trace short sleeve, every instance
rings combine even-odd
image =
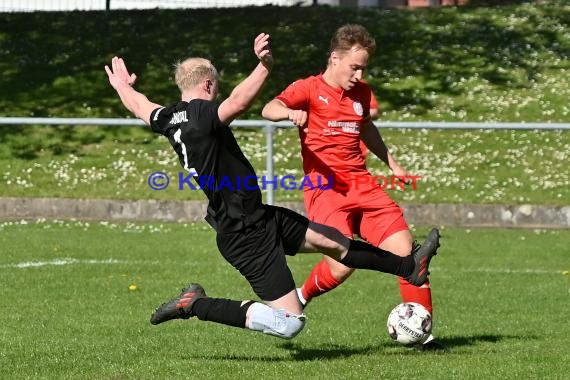
[[[276,98],[284,103],[288,108],[295,109],[302,109],[307,110],[309,107],[310,87],[307,80],[298,80],[289,85],[286,89],[281,92]]]
[[[164,136],[168,136],[168,131],[170,127],[170,122],[172,111],[171,107],[161,107],[152,111],[150,117],[150,126],[153,131]]]

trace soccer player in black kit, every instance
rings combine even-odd
[[[209,60],[201,58],[189,58],[177,65],[175,75],[176,82],[181,92],[181,101],[167,107],[151,102],[147,97],[133,88],[137,76],[128,72],[123,59],[114,56],[111,67],[105,66],[109,81],[118,94],[124,106],[158,133],[167,137],[179,157],[181,165],[199,182],[209,201],[206,220],[215,229],[218,248],[224,258],[246,278],[262,302],[248,300],[238,301],[207,296],[203,286],[192,282],[176,297],[160,306],[151,317],[151,323],[155,325],[173,319],[186,319],[195,316],[199,319],[257,331],[286,339],[294,338],[304,327],[306,318],[296,292],[294,280],[286,262],[286,255],[294,255],[298,252],[323,253],[350,267],[374,270],[401,276],[418,285],[426,281],[430,260],[436,254],[439,243],[439,232],[433,228],[424,244],[416,246],[412,255],[401,257],[363,242],[350,240],[334,228],[312,222],[303,216],[288,209],[263,204],[254,169],[243,154],[228,125],[249,107],[261,89],[271,70],[273,63],[268,34],[262,33],[255,38],[253,50],[260,61],[250,75],[234,88],[229,97],[220,103],[213,102],[218,93],[218,72]],[[240,183],[245,178],[251,179],[249,184]],[[208,178],[206,185],[200,178]]]

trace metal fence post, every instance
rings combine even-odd
[[[271,123],[267,123],[264,128],[266,135],[266,179],[272,179],[267,182],[267,186],[266,188],[267,194],[267,204],[272,205],[274,204],[274,187],[272,182],[274,174],[273,159],[273,136],[275,128]]]

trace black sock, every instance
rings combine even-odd
[[[409,276],[413,271],[415,264],[412,256],[401,257],[389,252],[373,246],[367,243],[360,241],[351,240],[347,254],[340,262],[348,267],[362,269],[370,269],[392,274],[403,277]]]
[[[203,298],[197,299],[192,306],[191,313],[201,320],[210,321],[236,327],[245,328],[246,314],[249,307],[253,302],[248,302],[242,306],[241,305],[242,301],[237,301],[226,299],[205,297],[207,298]]]

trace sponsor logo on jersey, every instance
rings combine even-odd
[[[188,122],[186,111],[181,111],[173,114],[171,120],[170,119],[170,124],[178,124],[184,122]]]
[[[339,134],[331,129],[336,128],[341,128],[343,132],[348,133],[354,134],[358,134],[359,132],[359,123],[355,121],[341,121],[332,120],[328,121],[327,125],[330,129],[330,133],[333,134]]]
[[[324,97],[320,95],[319,94],[318,98],[321,102],[322,101],[328,105],[329,104],[328,97]]]

